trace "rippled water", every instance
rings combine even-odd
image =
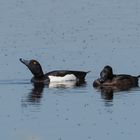
[[[78,0],[74,1],[56,0],[12,0],[0,1],[0,26],[1,30],[0,35],[0,89],[0,131],[1,129],[0,137],[5,140],[47,140],[93,140],[108,139],[108,140],[117,139],[126,140],[139,139],[140,120],[139,122],[140,114],[139,110],[140,102],[140,87],[131,89],[127,91],[113,92],[102,90],[94,89],[92,85],[94,79],[98,78],[101,70],[105,65],[111,65],[115,73],[123,73],[135,75],[140,75],[140,69],[139,56],[140,48],[140,2],[136,0],[109,0],[105,1],[101,0]],[[24,65],[20,63],[19,58],[32,59],[37,59],[42,65],[44,72],[59,69],[65,69],[91,71],[86,78],[86,83],[76,87],[74,83],[65,83],[35,86],[29,82],[32,76],[30,72]]]

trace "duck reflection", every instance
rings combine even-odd
[[[49,88],[72,88],[81,86],[85,86],[86,82],[84,81],[63,81],[61,82],[50,82],[48,85]]]
[[[42,97],[42,95],[45,85],[43,84],[33,84],[33,88],[27,97],[27,102],[38,103],[39,103]]]
[[[81,86],[85,86],[86,82],[84,81],[77,82],[73,81],[66,81],[64,82],[53,82],[49,83],[46,85],[42,83],[35,83],[33,84],[33,88],[26,98],[25,102],[28,103],[35,104],[39,104],[43,95],[44,88],[60,88],[64,89],[69,88],[73,88]]]
[[[101,95],[102,99],[105,99],[107,101],[112,101],[113,99],[113,93],[114,91],[112,87],[101,87],[100,91],[101,89]]]
[[[105,100],[106,101],[110,101],[108,102],[113,101],[114,93],[123,91],[127,91],[133,89],[131,87],[123,88],[119,88],[115,86],[101,86],[97,88],[101,93],[101,98]]]

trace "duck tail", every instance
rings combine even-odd
[[[88,73],[92,71],[90,71],[85,72]],[[139,74],[139,76],[140,76],[140,75]]]

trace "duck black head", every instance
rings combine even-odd
[[[21,58],[20,57],[20,61],[27,66],[34,76],[35,78],[39,78],[44,77],[44,74],[41,66],[39,62],[35,60],[25,60]]]
[[[100,82],[102,82],[102,83],[106,81],[107,80],[111,80],[113,77],[113,72],[112,67],[107,65],[107,66],[104,67],[100,74]]]

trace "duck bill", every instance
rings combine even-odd
[[[21,58],[19,59],[20,61],[21,62],[27,66],[29,66],[30,61],[28,60],[26,60]]]
[[[99,81],[101,84],[105,82],[105,78],[100,78]]]

